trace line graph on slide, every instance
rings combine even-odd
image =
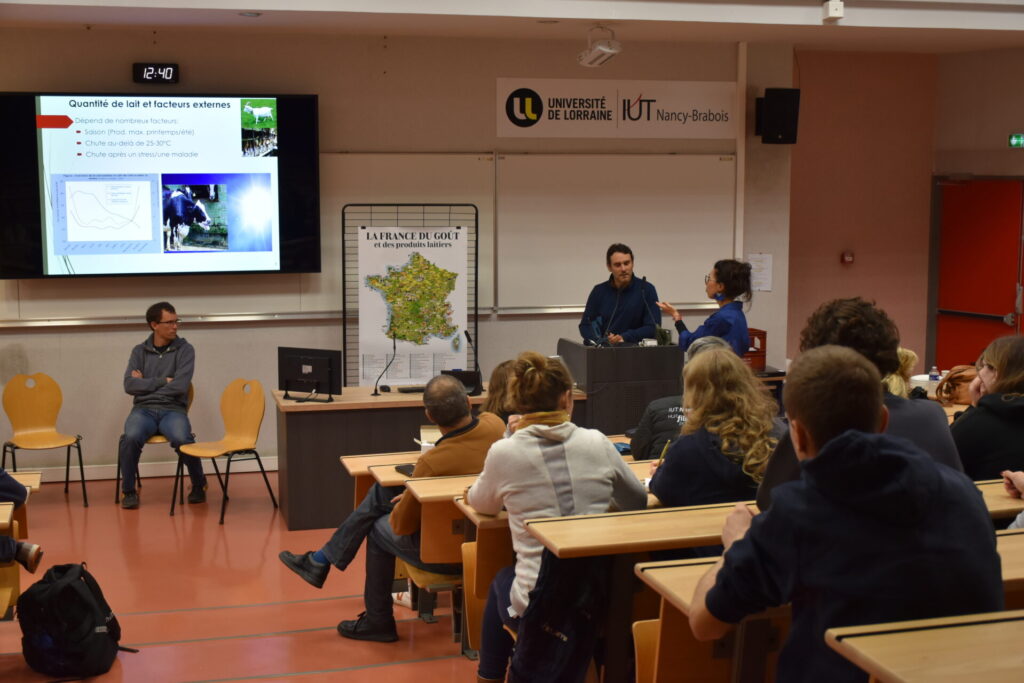
[[[84,181],[66,181],[64,189],[67,238],[68,242],[93,242],[151,240],[153,233],[151,208],[152,202],[152,185],[149,181],[137,180],[88,180]]]

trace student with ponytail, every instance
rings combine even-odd
[[[748,350],[750,341],[746,319],[743,310],[743,302],[749,303],[752,297],[751,272],[750,264],[731,259],[717,261],[709,274],[705,276],[706,295],[718,303],[720,309],[709,317],[694,331],[688,330],[679,311],[666,302],[658,301],[657,306],[666,314],[673,318],[679,337],[679,346],[685,352],[696,339],[708,336],[717,336],[726,340],[737,354],[742,357]]]
[[[466,501],[480,512],[493,515],[506,508],[516,557],[515,564],[500,571],[492,584],[484,614],[478,672],[479,681],[504,680],[513,642],[503,625],[515,631],[528,605],[530,592],[536,587],[544,546],[527,531],[525,521],[533,518],[602,513],[612,506],[624,511],[646,506],[646,492],[610,441],[599,431],[577,427],[571,421],[573,380],[561,360],[526,351],[518,356],[512,371],[511,393],[520,417],[510,422],[511,436],[494,443],[489,450],[482,473],[467,493]]]

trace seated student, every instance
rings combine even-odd
[[[1024,336],[1006,336],[994,340],[983,352],[977,362],[978,375],[970,384],[971,406],[951,426],[952,437],[960,453],[965,472],[974,480],[997,479],[1004,470],[1024,470]]]
[[[899,334],[895,325],[885,312],[872,303],[858,298],[836,299],[822,304],[808,319],[800,339],[800,351],[806,351],[828,343],[852,348],[873,363],[882,377],[899,370]],[[949,432],[947,418],[942,407],[933,401],[903,399],[886,392],[884,402],[889,412],[887,433],[908,439],[937,461],[958,471],[963,471],[957,449]],[[758,489],[757,504],[762,511],[770,508],[773,488],[782,483],[800,478],[800,469],[790,437],[787,433],[781,439],[766,468],[764,478]],[[831,386],[838,395],[842,395],[846,388],[838,381]]]
[[[43,553],[39,545],[17,540],[6,536],[0,536],[0,564],[16,560],[24,566],[30,573],[34,573],[39,564]],[[16,508],[24,504],[27,498],[27,489],[4,470],[0,467],[0,502],[13,502]]]
[[[714,348],[700,353],[684,366],[684,403],[687,414],[682,436],[671,444],[662,463],[654,469],[649,488],[665,506],[681,506],[747,500],[753,498],[767,462],[785,428],[780,421],[775,421],[779,406],[746,364],[728,348]]]
[[[396,556],[416,566],[440,573],[452,573],[459,570],[445,565],[440,567],[423,563],[419,558],[420,504],[401,487],[382,487],[375,483],[360,504],[320,550],[297,554],[283,550],[278,556],[286,566],[314,587],[321,588],[332,565],[343,572],[355,556],[363,540],[367,539],[364,599],[366,610],[355,620],[342,621],[338,626],[339,634],[348,638],[386,642],[398,640],[392,608],[391,590]],[[423,395],[426,417],[440,428],[442,436],[433,447],[418,459],[412,477],[476,474],[481,470],[488,448],[504,434],[505,424],[492,413],[482,413],[478,418],[472,417],[470,402],[462,382],[450,376],[440,375],[428,381]]]
[[[573,381],[567,368],[557,358],[547,358],[535,352],[523,352],[516,361],[512,390],[521,418],[512,423],[513,436],[495,443],[488,453],[482,473],[466,494],[467,502],[482,513],[495,514],[506,508],[516,557],[515,565],[503,568],[494,579],[484,612],[478,674],[481,680],[504,680],[513,642],[502,624],[516,630],[520,616],[525,612],[540,569],[543,545],[528,532],[524,521],[533,518],[606,512],[611,505],[625,511],[646,506],[646,492],[609,440],[598,431],[578,427],[570,421]]]
[[[888,413],[883,403],[880,375],[873,364],[849,348],[826,346],[806,351],[793,364],[787,376],[784,398],[794,446],[801,463],[802,479],[777,487],[772,508],[753,518],[748,507],[738,504],[722,530],[726,553],[699,582],[691,603],[689,622],[698,640],[718,639],[743,618],[769,607],[792,603],[792,628],[778,660],[777,677],[779,681],[866,681],[868,676],[827,646],[823,637],[827,628],[1003,610],[1001,566],[987,509],[977,489],[966,476],[934,461],[909,441],[883,434]]]
[[[511,374],[515,361],[507,360],[499,364],[492,372],[487,387],[487,396],[480,409],[481,412],[491,412],[507,422],[510,415],[515,413],[509,391]]]
[[[910,380],[914,368],[918,361],[918,356],[914,351],[900,346],[897,350],[899,365],[898,370],[883,377],[883,383],[887,391],[896,397],[910,398]]]
[[[648,404],[630,441],[630,452],[636,460],[648,460],[662,457],[667,445],[677,437],[686,418],[682,406],[682,394],[656,399]],[[698,353],[709,348],[731,348],[727,342],[719,337],[707,336],[694,341],[684,354],[684,366]]]

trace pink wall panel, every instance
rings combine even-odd
[[[801,89],[799,138],[792,155],[789,312],[787,354],[791,358],[798,354],[799,334],[809,314],[825,299],[858,296],[876,300],[899,325],[904,345],[924,353],[926,332],[931,179],[937,61],[930,55],[809,52],[797,52],[797,84]],[[841,265],[840,254],[846,250],[855,252],[855,264]]]

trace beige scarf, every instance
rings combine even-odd
[[[514,430],[516,431],[535,424],[540,424],[554,426],[569,421],[570,417],[566,411],[562,410],[545,411],[523,414],[514,426]]]

